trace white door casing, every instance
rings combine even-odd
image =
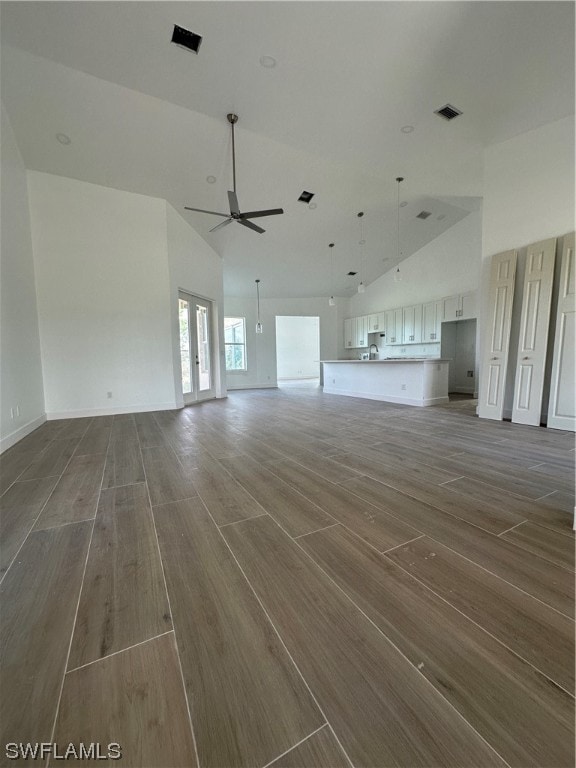
[[[526,264],[516,370],[512,422],[539,426],[541,417],[543,389],[551,303],[556,245],[556,237],[527,246]]]
[[[482,372],[479,400],[478,415],[482,418],[501,420],[503,416],[506,376],[508,361],[511,322],[517,259],[517,250],[511,250],[492,256],[489,295],[489,307],[483,334],[486,341],[483,355]]]
[[[559,289],[550,395],[547,427],[576,431],[576,407],[575,399],[576,385],[575,381],[576,305],[575,296],[576,288],[575,233],[564,236]]]

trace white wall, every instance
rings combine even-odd
[[[247,371],[239,372],[227,372],[227,389],[273,387],[277,386],[277,373],[275,319],[277,315],[288,316],[316,316],[320,318],[320,360],[337,358],[339,339],[343,335],[341,311],[343,300],[337,299],[339,306],[329,307],[327,298],[304,298],[270,299],[263,297],[261,288],[261,316],[264,332],[260,334],[255,334],[256,314],[256,290],[253,299],[225,297],[225,316],[246,317]]]
[[[180,215],[166,202],[168,259],[170,288],[170,310],[172,341],[174,387],[174,398],[180,408],[183,404],[181,381],[181,368],[179,344],[178,299],[178,291],[182,290],[188,293],[211,301],[213,309],[211,335],[213,346],[213,374],[217,398],[225,396],[226,391],[223,328],[223,271],[221,258]]]
[[[405,306],[474,290],[479,286],[482,246],[482,212],[478,210],[470,213],[461,221],[411,256],[400,263],[401,282],[394,282],[395,269],[388,272],[367,286],[364,294],[355,294],[350,300],[350,316],[358,316],[393,308]]]
[[[561,237],[575,229],[574,157],[574,117],[571,116],[487,148],[485,152],[483,236],[480,317],[480,355],[483,348],[483,324],[487,314],[490,262],[493,255],[512,248],[519,250],[512,320],[510,353],[504,410],[506,418],[511,415],[526,250],[526,246],[549,237]],[[543,401],[543,414],[547,413],[547,402]],[[573,380],[569,385],[574,392],[575,384]],[[550,355],[554,344],[549,344]],[[555,317],[553,312],[551,320],[554,324]]]
[[[319,377],[320,367],[319,358],[319,317],[276,316],[276,325],[277,375],[279,379],[299,379]]]
[[[43,386],[30,221],[29,203],[25,168],[7,115],[2,104],[1,111],[1,162],[2,166],[1,187],[1,231],[0,252],[1,256],[0,335],[1,376],[0,381],[1,402],[0,413],[0,450],[5,450],[45,420]]]
[[[482,245],[482,213],[480,209],[472,212],[461,221],[400,264],[400,271],[402,278],[399,283],[394,280],[395,269],[385,274],[368,286],[363,294],[356,294],[350,299],[346,316],[353,317],[409,305],[422,303],[444,297],[477,290],[480,284]],[[370,334],[368,338],[379,346],[379,357],[394,356],[439,356],[440,344],[409,345],[405,347],[386,346],[378,334]],[[339,356],[345,358],[358,358],[360,350],[346,350],[343,345],[343,330],[339,336]]]
[[[164,201],[39,172],[28,172],[46,410],[49,418],[156,409],[175,407],[167,243],[166,205]]]

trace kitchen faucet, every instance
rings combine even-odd
[[[370,345],[369,352],[369,360],[373,360],[377,359],[378,348],[376,344],[374,344],[374,343]],[[374,348],[374,352],[373,353],[372,348]]]

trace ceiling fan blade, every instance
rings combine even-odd
[[[231,218],[227,218],[225,221],[221,222],[214,227],[209,230],[209,232],[213,232],[224,227],[232,222],[234,220]]]
[[[240,213],[239,205],[236,193],[235,191],[228,191],[228,196],[230,208],[231,213],[238,214]]]
[[[240,214],[240,219],[245,219],[275,215],[282,214],[285,212],[280,208],[272,209],[256,211],[248,212]]]
[[[249,221],[242,219],[237,219],[238,223],[255,231],[259,233],[263,233],[266,231],[265,230]]]
[[[226,214],[212,211],[185,206],[184,208],[187,210],[198,212],[206,213],[208,214],[221,216],[227,218],[228,218],[230,214]]]

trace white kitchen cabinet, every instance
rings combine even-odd
[[[443,301],[431,301],[423,305],[422,340],[422,342],[429,342],[440,341],[441,335],[441,325],[443,314]]]
[[[389,310],[385,312],[386,332],[386,340],[387,344],[403,344],[403,313],[402,308],[396,308],[398,309]]]
[[[355,346],[356,336],[356,327],[355,318],[344,319],[344,348],[352,348]]]
[[[363,316],[346,319],[344,322],[344,344],[345,348],[358,348],[367,347],[369,343],[368,337],[369,325],[369,316]]]
[[[411,343],[420,343],[422,340],[422,304],[418,304],[402,308],[402,339],[404,344]]]
[[[381,312],[376,314],[372,314],[368,316],[368,333],[382,332],[385,331],[385,312]]]
[[[368,343],[368,338],[369,316],[362,316],[356,318],[356,347],[367,347],[369,342]]]
[[[447,321],[454,320],[471,319],[477,317],[476,302],[476,292],[469,292],[469,293],[446,297],[442,299],[442,320]]]

